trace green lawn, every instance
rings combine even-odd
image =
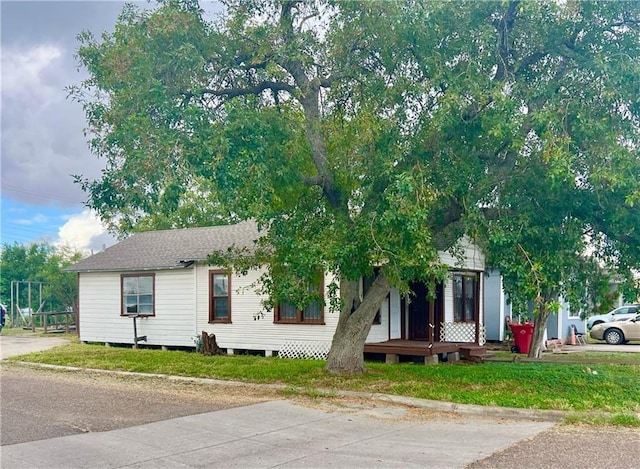
[[[639,354],[583,354],[577,357],[582,363],[550,362],[568,357],[557,355],[537,362],[487,362],[480,364],[461,362],[431,366],[400,364],[367,363],[368,372],[362,376],[332,376],[325,371],[323,361],[309,360],[296,360],[250,356],[223,356],[207,357],[192,352],[149,349],[109,348],[104,346],[74,343],[44,352],[17,357],[12,360],[92,368],[212,378],[259,383],[275,383],[313,393],[318,389],[336,389],[390,394],[460,403],[536,409],[550,409],[576,412],[611,413],[625,425],[640,425],[640,359]],[[634,357],[628,364],[615,364],[624,355]]]

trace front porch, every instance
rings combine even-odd
[[[384,354],[386,363],[398,363],[401,356],[417,356],[424,357],[425,364],[436,364],[439,360],[439,356],[446,353],[449,359],[456,360],[462,358],[473,361],[481,361],[486,355],[486,351],[485,347],[469,342],[432,342],[421,340],[393,339],[384,342],[374,343],[368,343],[364,345],[364,353],[373,353]]]

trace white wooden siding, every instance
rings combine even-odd
[[[217,323],[209,324],[208,320],[209,306],[209,272],[217,268],[202,265],[197,267],[197,327],[199,332],[204,331],[215,334],[218,345],[223,348],[234,349],[275,351],[280,350],[286,341],[331,341],[337,324],[339,313],[331,313],[325,305],[324,315],[325,325],[313,324],[282,324],[274,323],[274,312],[265,312],[262,318],[254,319],[263,311],[262,302],[263,297],[255,293],[255,284],[262,272],[256,271],[250,271],[246,276],[232,275],[231,282],[231,323]],[[329,284],[331,278],[325,277],[325,286]],[[328,296],[325,290],[325,299]]]
[[[193,272],[192,268],[155,272],[155,316],[136,319],[138,336],[147,336],[147,341],[140,343],[152,345],[183,346],[194,346],[193,338],[196,333]],[[133,318],[120,316],[121,285],[119,273],[81,273],[79,283],[80,323],[80,340],[88,342],[101,342],[133,344]]]
[[[372,325],[371,329],[367,337],[366,342],[380,342],[388,340],[389,336],[389,321],[390,317],[389,313],[390,305],[390,298],[387,298],[382,304],[380,308],[380,317],[381,321],[380,324],[376,324]]]
[[[402,334],[401,327],[401,296],[398,289],[393,288],[390,293],[390,326],[389,330],[390,334],[388,338],[391,339],[397,339],[401,338]]]
[[[485,264],[484,256],[482,253],[468,237],[464,236],[458,241],[454,251],[460,250],[462,254],[462,259],[457,259],[459,258],[448,251],[438,253],[442,263],[456,269],[481,271],[484,270]]]

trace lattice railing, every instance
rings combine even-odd
[[[326,358],[331,346],[331,342],[325,341],[286,341],[278,353],[278,357],[286,358],[309,359],[326,359]]]
[[[469,342],[474,343],[476,336],[476,323],[449,322],[441,323],[440,336],[440,342]],[[484,325],[480,325],[480,331],[479,344],[483,346],[486,342],[486,329]]]

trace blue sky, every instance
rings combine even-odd
[[[57,238],[60,226],[66,222],[73,213],[73,210],[54,206],[33,205],[20,202],[3,195],[1,204],[2,216],[1,228],[2,234],[2,242],[11,244],[15,243],[24,244],[43,238],[53,240]]]

